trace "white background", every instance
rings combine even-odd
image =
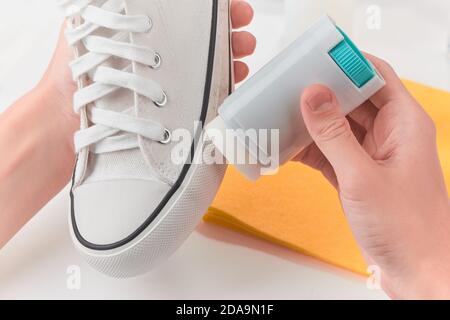
[[[80,258],[72,247],[67,227],[68,191],[64,190],[41,211],[0,253],[0,298],[111,298],[162,299],[182,298],[281,299],[347,298],[362,299],[385,299],[384,293],[367,289],[365,279],[271,244],[203,223],[179,251],[165,264],[150,274],[136,279],[116,280],[108,278],[90,269]],[[450,2],[446,0],[342,0],[342,6],[330,5],[329,0],[311,0],[322,5],[311,9],[304,0],[286,0],[290,14],[286,14],[283,0],[250,0],[256,10],[255,21],[251,29],[257,37],[259,43],[256,55],[248,60],[253,72],[257,70],[298,34],[317,12],[328,11],[322,6],[329,5],[328,12],[352,35],[361,48],[389,60],[402,76],[450,91],[450,58],[447,54]],[[33,87],[41,77],[51,56],[62,20],[52,0],[0,0],[2,7],[0,14],[0,112],[8,107],[13,101]],[[79,266],[81,271],[81,290],[68,290],[66,269],[72,265]],[[375,4],[381,8],[381,30],[367,29],[367,8]]]

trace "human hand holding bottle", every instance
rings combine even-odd
[[[369,56],[388,84],[369,101],[346,117],[342,113],[334,93],[319,84],[305,90],[301,99],[302,114],[309,132],[315,142],[298,156],[298,160],[321,171],[324,175],[338,190],[341,203],[352,230],[369,264],[375,264],[382,269],[381,279],[383,288],[392,298],[450,298],[450,203],[437,151],[435,126],[432,120],[408,92],[390,66],[380,59]]]

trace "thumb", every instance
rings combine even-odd
[[[368,164],[371,159],[359,143],[353,133],[349,123],[342,111],[338,102],[333,92],[329,89],[320,85],[315,85],[306,89],[303,94],[301,100],[301,109],[305,124],[311,136],[318,147],[332,165],[338,177],[348,174],[355,170],[359,171],[364,164]]]

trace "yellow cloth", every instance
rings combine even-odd
[[[210,222],[253,235],[290,248],[299,252],[357,273],[366,274],[367,267],[343,214],[336,192],[325,180],[322,175],[307,167],[297,163],[291,163],[284,166],[276,176],[267,176],[255,183],[246,180],[233,168],[229,169],[222,186],[213,204],[204,218],[205,222]],[[434,89],[408,81],[404,81],[408,88],[434,119],[438,129],[438,142],[440,155],[448,184],[450,184],[450,93]]]

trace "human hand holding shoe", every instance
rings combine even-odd
[[[0,169],[0,248],[8,242],[21,227],[68,183],[72,175],[75,162],[75,154],[73,140],[74,133],[80,128],[79,117],[73,110],[73,96],[78,86],[72,79],[69,63],[75,58],[71,49],[68,45],[62,30],[57,46],[47,71],[37,86],[0,115],[0,154],[4,155]],[[247,2],[242,0],[233,0],[231,4],[231,17],[233,30],[232,41],[234,56],[239,59],[252,54],[256,45],[256,38],[246,31],[235,31],[251,23],[253,16],[253,10]],[[248,76],[248,66],[243,62],[235,60],[234,65],[236,83],[242,81]]]
[[[60,34],[57,46],[52,59],[46,73],[35,90],[43,94],[48,101],[48,107],[51,111],[61,115],[65,120],[61,129],[67,139],[67,144],[72,145],[74,132],[79,128],[79,115],[73,111],[73,96],[77,89],[77,85],[72,79],[72,75],[69,66],[70,62],[74,59],[73,49],[68,46],[64,33],[65,25],[63,25]],[[232,46],[235,59],[234,64],[235,82],[238,83],[243,81],[249,74],[249,69],[246,63],[239,60],[253,54],[256,47],[256,38],[250,32],[238,30],[249,25],[252,21],[254,12],[252,8],[245,0],[233,0],[231,3],[231,15],[233,32],[232,35]]]

